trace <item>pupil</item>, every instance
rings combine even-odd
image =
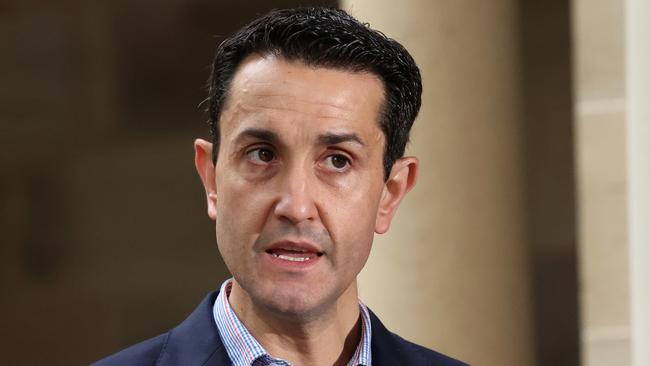
[[[333,166],[340,169],[341,168],[345,167],[347,162],[345,158],[339,155],[334,155],[332,158],[332,162]]]
[[[272,160],[273,156],[271,151],[262,149],[262,150],[259,151],[259,159],[265,162],[269,162]]]

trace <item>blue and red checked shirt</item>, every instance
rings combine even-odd
[[[236,315],[229,303],[228,298],[232,284],[232,279],[228,279],[222,285],[213,307],[213,314],[221,339],[232,362],[233,366],[293,366],[288,362],[281,359],[273,358],[250,333]],[[371,366],[371,324],[368,310],[364,304],[359,302],[362,329],[360,341],[351,360],[346,364],[350,366]]]

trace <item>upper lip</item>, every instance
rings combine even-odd
[[[274,242],[266,247],[265,250],[267,252],[278,249],[292,250],[310,252],[320,255],[324,252],[316,245],[309,242],[302,241],[284,240]]]

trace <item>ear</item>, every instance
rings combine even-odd
[[[212,161],[212,143],[209,142],[202,139],[196,139],[194,143],[195,155],[195,166],[204,186],[206,194],[207,201],[208,215],[212,220],[216,220],[216,208],[217,190],[215,176],[215,167]]]
[[[377,213],[375,228],[375,233],[382,234],[388,231],[393,217],[403,197],[415,186],[419,162],[417,158],[413,157],[404,157],[397,160],[392,167],[388,180],[384,184],[382,195]]]

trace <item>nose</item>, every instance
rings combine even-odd
[[[312,221],[318,217],[318,211],[313,190],[312,173],[306,168],[295,166],[288,170],[279,183],[280,187],[279,191],[280,195],[274,209],[275,215],[296,224],[306,221]]]

